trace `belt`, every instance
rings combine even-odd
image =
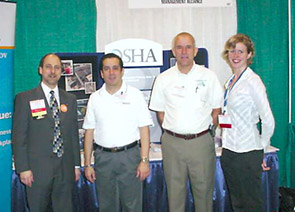
[[[175,137],[180,138],[187,140],[190,140],[201,136],[209,132],[209,129],[207,129],[199,133],[195,134],[180,134],[167,130],[165,130],[167,133]]]
[[[94,144],[94,149],[96,150],[97,148],[103,151],[110,152],[114,153],[119,152],[126,150],[127,150],[134,147],[138,145],[138,141],[135,141],[127,145],[119,147],[115,147],[111,148],[103,147],[95,143]]]

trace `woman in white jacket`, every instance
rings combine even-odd
[[[274,119],[267,96],[265,86],[260,78],[249,66],[252,62],[254,55],[254,44],[248,36],[243,34],[236,34],[227,41],[222,55],[225,60],[231,67],[233,74],[226,84],[225,89],[223,114],[219,116],[219,123],[222,128],[222,144],[223,148],[221,162],[229,193],[233,210],[236,212],[259,212],[263,211],[261,189],[261,170],[267,170],[269,169],[263,160],[264,151],[270,143],[270,139],[274,130]],[[261,134],[257,127],[257,123],[261,120]]]

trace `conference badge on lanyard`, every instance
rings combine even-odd
[[[222,115],[218,115],[218,119],[220,128],[231,128],[231,119],[229,115],[230,114],[226,114]]]

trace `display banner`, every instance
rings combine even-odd
[[[142,0],[128,0],[128,5],[130,9],[149,8],[167,8],[188,7],[231,7],[233,4],[233,0],[148,0],[150,1]]]
[[[13,69],[14,47],[15,19],[16,3],[6,2],[0,2],[0,70],[1,74],[0,81],[0,87],[1,91],[0,100],[0,167],[1,171],[0,178],[0,186],[1,190],[0,195],[0,205],[1,211],[7,212],[11,211],[11,187],[12,165],[11,137],[12,118],[13,108]]]
[[[122,58],[124,65],[124,70],[125,68],[123,79],[127,84],[135,87],[142,91],[147,102],[147,105],[149,102],[152,88],[155,78],[162,72],[175,65],[176,61],[173,55],[171,50],[163,51],[162,45],[151,40],[130,38],[131,39],[124,39],[120,40],[110,43],[105,46],[105,53],[112,53],[116,54]],[[151,111],[152,118],[155,125],[150,127],[150,136],[151,142],[159,142],[162,134],[162,130],[158,123],[156,113],[157,112]],[[195,58],[195,62],[200,65],[208,66],[208,55],[207,50],[203,48],[199,48],[198,54]]]
[[[122,58],[125,67],[126,66],[161,66],[163,63],[163,57],[162,52],[163,50],[162,45],[153,41],[145,39],[123,39],[111,43],[105,46],[105,53],[112,53],[116,54]]]
[[[123,79],[125,83],[141,90],[148,105],[149,102],[153,83],[158,75],[171,67],[175,65],[176,60],[171,50],[162,50],[161,45],[150,40],[140,39],[126,39],[114,42],[118,45],[110,44],[106,46],[106,52],[94,53],[58,53],[62,61],[64,69],[67,67],[73,67],[73,72],[69,73],[63,73],[61,78],[59,81],[59,87],[76,95],[77,99],[79,135],[80,146],[82,152],[84,145],[84,131],[82,128],[84,118],[87,108],[87,104],[90,94],[94,92],[102,86],[104,82],[99,73],[99,63],[104,54],[112,52],[121,57],[124,62],[124,74]],[[151,113],[154,124],[155,125],[150,127],[150,141],[154,143],[159,143],[162,134],[162,130],[157,120],[156,112],[151,111]],[[208,51],[204,48],[199,48],[197,55],[194,59],[196,64],[204,66],[208,68]],[[87,85],[94,83],[95,87],[92,89],[87,89]],[[152,60],[146,55],[154,55]],[[157,60],[158,65],[154,65]],[[137,45],[132,45],[133,42]],[[142,42],[136,42],[140,40]]]

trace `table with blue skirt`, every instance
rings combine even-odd
[[[155,160],[150,162],[151,175],[143,182],[143,212],[169,212],[168,203],[167,190],[164,177],[162,160]],[[272,169],[262,173],[262,193],[265,212],[269,212],[278,211],[279,205],[279,192],[278,194],[279,185],[278,181],[279,169],[278,157],[276,152],[267,152],[264,156],[268,166]],[[84,175],[84,170],[82,167],[82,174],[79,181],[75,182],[73,199],[75,212],[96,212],[99,208],[99,204],[97,200],[95,188],[94,184],[87,181]],[[220,157],[217,155],[216,166],[215,183],[213,196],[214,212],[231,212],[229,201],[229,197],[224,178],[220,162]],[[27,204],[24,185],[21,183],[17,174],[13,171],[12,182],[12,212],[28,212],[29,210]],[[190,187],[190,183],[188,181],[187,185],[186,212],[194,212],[194,203]]]

